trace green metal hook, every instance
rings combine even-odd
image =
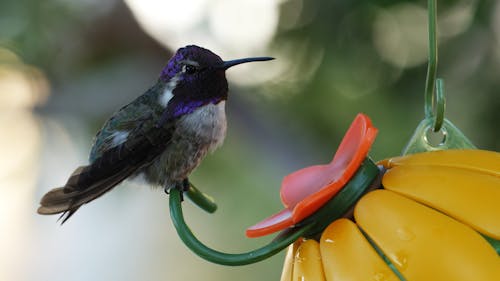
[[[429,53],[429,57],[424,98],[425,103],[424,107],[425,117],[417,127],[412,137],[403,151],[403,155],[420,152],[450,149],[472,149],[476,148],[472,143],[460,130],[444,117],[445,108],[444,83],[442,79],[437,79],[436,74],[438,58],[436,31],[437,7],[436,0],[428,0]],[[433,137],[439,139],[436,141],[430,141]]]
[[[435,113],[433,125],[433,130],[434,132],[438,132],[442,128],[444,120],[445,105],[444,88],[444,80],[439,78],[436,81],[436,93],[435,98],[432,103],[433,104],[432,108],[436,108],[437,109],[432,111],[434,112],[435,110]]]
[[[438,60],[436,28],[437,14],[437,5],[435,0],[428,0],[428,21],[429,43],[429,56],[427,73],[424,100],[425,98],[425,118],[434,119],[433,125],[432,127],[434,132],[438,132],[441,128],[444,120],[445,100],[444,98],[443,79],[436,79],[437,66]],[[433,114],[435,110],[437,114]]]

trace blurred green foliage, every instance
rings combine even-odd
[[[354,112],[363,111],[369,114],[381,130],[374,148],[376,155],[384,157],[397,154],[423,115],[423,97],[426,68],[426,62],[407,68],[398,68],[384,60],[379,54],[374,31],[374,25],[382,9],[413,3],[425,8],[426,1],[304,1],[303,24],[279,34],[275,44],[292,41],[309,43],[308,54],[297,62],[307,66],[309,58],[321,49],[324,55],[320,66],[311,80],[304,84],[296,95],[286,104],[286,110],[295,114],[294,118],[304,123],[303,128],[312,128],[306,133],[323,142],[330,142],[338,138],[346,124]],[[470,1],[471,19],[464,31],[449,38],[440,38],[438,76],[445,79],[445,92],[447,99],[447,118],[453,121],[481,148],[499,151],[500,145],[498,123],[500,116],[499,76],[500,71],[498,21],[498,1]],[[438,18],[461,5],[465,1],[438,1]],[[291,1],[284,5],[284,11],[296,1]]]

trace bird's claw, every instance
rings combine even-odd
[[[173,187],[167,186],[164,187],[164,191],[166,194],[170,194],[170,188],[174,188],[179,190],[180,192],[181,190],[180,196],[181,194],[181,202],[184,201],[184,192],[186,192],[189,190],[190,186],[189,180],[187,179],[186,179],[181,182],[177,184]]]

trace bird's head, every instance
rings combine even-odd
[[[191,112],[195,109],[206,104],[211,103],[216,104],[223,100],[227,99],[228,85],[225,75],[225,71],[230,67],[247,62],[272,60],[274,58],[266,57],[257,57],[240,59],[228,61],[224,61],[217,55],[211,51],[194,45],[190,45],[179,49],[169,61],[167,65],[163,70],[160,77],[166,84],[166,90],[171,92],[171,96],[168,100],[168,106],[171,117],[176,117]]]

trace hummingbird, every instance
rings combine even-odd
[[[189,45],[178,50],[162,70],[156,83],[143,94],[114,113],[105,123],[95,137],[90,153],[88,165],[78,167],[71,175],[64,186],[52,189],[42,197],[37,213],[46,215],[61,213],[62,224],[66,221],[83,205],[101,196],[125,180],[142,174],[146,182],[152,186],[164,188],[167,193],[170,188],[189,188],[188,176],[200,163],[204,157],[222,144],[226,134],[226,125],[225,102],[228,97],[228,83],[224,72],[229,68],[242,63],[273,60],[271,57],[255,57],[224,61],[210,50],[194,45]]]

